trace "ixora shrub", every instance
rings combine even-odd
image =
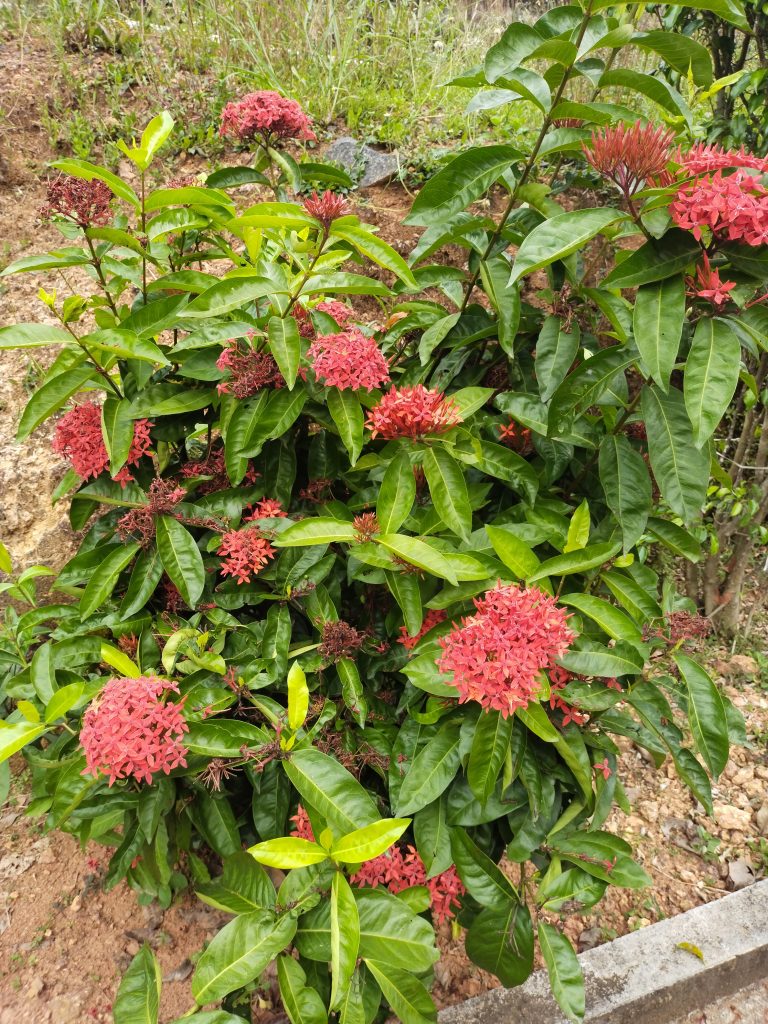
[[[578,960],[558,924],[564,914],[595,906],[610,885],[639,888],[652,884],[626,842],[602,828],[613,805],[629,808],[617,771],[618,736],[667,758],[704,807],[744,723],[683,645],[709,625],[676,590],[669,555],[697,561],[703,553],[693,532],[713,473],[721,484],[714,437],[741,377],[749,380],[768,345],[765,160],[691,144],[682,97],[652,76],[613,67],[620,46],[648,48],[706,79],[708,54],[692,40],[636,29],[593,8],[555,8],[533,26],[514,24],[460,85],[477,89],[476,108],[524,98],[540,110],[540,131],[527,154],[507,144],[473,148],[452,159],[419,193],[408,220],[425,228],[408,263],[330,193],[239,208],[227,190],[255,173],[244,167],[152,190],[147,169],[173,126],[163,114],[127,153],[136,166],[139,188],[86,161],[61,161],[48,206],[69,245],[9,266],[4,273],[79,268],[99,286],[94,297],[40,293],[52,320],[0,329],[2,346],[62,345],[21,417],[20,439],[56,415],[54,447],[72,464],[55,497],[71,496],[70,519],[84,541],[52,585],[67,603],[38,604],[33,569],[3,585],[29,611],[7,611],[3,635],[4,757],[23,749],[32,774],[32,808],[51,826],[114,848],[106,878],[166,904],[190,879],[202,899],[235,915],[201,955],[192,978],[193,1024],[232,1024],[247,1017],[251,992],[274,961],[284,1006],[293,1024],[368,1024],[390,1011],[407,1024],[436,1019],[429,992],[437,926],[464,927],[468,956],[512,987],[532,972],[536,941],[566,1017],[583,1019],[584,997]],[[308,175],[274,145],[312,130],[293,106],[251,98],[226,110],[223,127],[259,149],[259,172],[283,193]],[[160,971],[146,948],[131,966],[115,1001],[115,1022],[157,1021]],[[610,205],[560,204],[551,190],[566,160],[569,175],[604,180]],[[496,184],[509,194],[500,222],[466,210]],[[448,241],[467,250],[467,269],[428,261]],[[626,100],[630,89],[640,112],[657,103],[666,125],[648,124]],[[730,0],[722,16],[744,17]]]

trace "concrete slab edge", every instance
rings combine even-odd
[[[579,958],[586,979],[587,1024],[662,1024],[768,977],[768,879],[725,897],[627,935],[581,954]],[[518,989],[497,989],[441,1011],[438,1024],[567,1024],[550,993],[546,971],[537,971]],[[701,951],[703,960],[678,944],[687,943]]]

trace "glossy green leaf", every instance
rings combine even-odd
[[[75,340],[68,331],[61,327],[45,324],[33,323],[35,324],[15,324],[0,328],[0,350],[42,347],[54,344],[73,345]]]
[[[402,835],[411,823],[410,819],[386,818],[350,833],[345,836],[333,845],[331,852],[333,858],[344,863],[357,864],[376,858],[390,848]]]
[[[292,1024],[327,1024],[327,1013],[321,997],[314,988],[307,986],[307,976],[301,965],[289,955],[281,955],[277,961],[277,972],[281,999],[285,1010]]]
[[[45,420],[59,410],[70,397],[79,391],[98,374],[91,363],[81,363],[72,368],[57,374],[47,381],[32,395],[23,412],[16,435],[17,440],[23,441]]]
[[[296,381],[301,354],[301,341],[296,320],[292,317],[281,318],[276,316],[271,318],[268,323],[268,341],[270,351],[289,389],[293,389]]]
[[[205,573],[202,556],[195,540],[186,528],[172,516],[164,515],[156,518],[156,541],[164,569],[181,594],[188,606],[194,609],[202,593],[205,582]]]
[[[342,441],[349,454],[350,464],[354,465],[359,457],[362,450],[364,437],[364,417],[360,402],[353,390],[332,387],[327,389],[326,396],[327,406]]]
[[[538,933],[539,945],[546,965],[553,994],[565,1017],[574,1024],[579,1024],[584,1020],[585,1004],[584,977],[578,959],[569,939],[550,924],[540,920],[538,924]]]
[[[403,258],[389,245],[372,232],[359,224],[346,223],[347,218],[343,218],[332,225],[331,234],[346,241],[361,254],[380,266],[394,274],[408,286],[414,288],[418,287],[412,271]]]
[[[309,704],[309,691],[306,680],[306,676],[299,664],[295,662],[289,670],[287,678],[288,700],[288,725],[294,731],[298,730],[304,723],[306,718]]]
[[[274,282],[262,277],[233,277],[220,280],[205,291],[185,307],[183,316],[193,318],[206,318],[219,316],[236,309],[246,307],[256,300],[275,293],[276,289]]]
[[[595,621],[606,634],[616,640],[641,641],[642,633],[639,627],[623,612],[603,599],[590,594],[574,593],[561,596],[560,602],[575,609]]]
[[[406,223],[429,226],[442,223],[454,214],[459,213],[484,194],[497,179],[516,161],[522,157],[521,152],[512,146],[493,145],[469,149],[455,157],[425,184],[416,197]]]
[[[505,986],[514,987],[523,983],[531,973],[533,966],[534,935],[530,913],[525,903],[511,902],[505,907],[485,907],[473,921],[468,930],[465,941],[466,952],[474,963],[498,977]]]
[[[285,870],[305,867],[323,862],[328,856],[327,852],[315,843],[299,838],[290,836],[265,841],[249,848],[248,853],[257,861],[269,867],[278,868]]]
[[[367,959],[365,963],[376,981],[388,1003],[402,1024],[426,1024],[437,1020],[437,1010],[424,984],[408,971],[386,964]]]
[[[516,889],[499,867],[477,846],[464,829],[454,828],[451,838],[451,848],[456,868],[463,883],[470,895],[484,907],[506,908],[519,899]]]
[[[130,542],[113,550],[99,565],[92,574],[88,583],[81,597],[79,607],[81,619],[86,619],[101,607],[108,599],[112,593],[122,572],[133,559],[140,549],[139,543]]]
[[[544,321],[536,345],[536,377],[542,401],[548,401],[565,378],[577,355],[580,343],[580,335],[577,326],[569,332],[565,331],[559,317],[547,316]]]
[[[318,750],[310,748],[293,751],[289,760],[283,762],[284,769],[291,782],[303,799],[331,824],[346,834],[379,820],[380,816],[371,797],[355,778],[336,760]]]
[[[620,550],[620,545],[610,542],[605,542],[586,546],[582,549],[553,557],[541,563],[538,569],[528,577],[528,582],[534,582],[551,576],[572,574],[586,572],[602,565]]]
[[[291,525],[272,541],[278,547],[296,547],[335,543],[352,543],[355,539],[355,530],[351,523],[324,517],[305,519]]]
[[[114,1024],[157,1024],[158,1020],[160,995],[162,983],[162,977],[158,961],[148,945],[144,944],[132,961],[121,981],[113,1007]]]
[[[686,410],[693,427],[693,437],[696,447],[701,448],[715,431],[730,404],[738,384],[741,365],[741,348],[738,336],[723,319],[703,317],[697,323],[685,368],[683,390]]]
[[[652,488],[647,466],[641,455],[623,434],[608,434],[600,444],[598,461],[600,479],[608,505],[622,529],[624,553],[628,552],[637,542],[645,530],[652,504]]]
[[[275,901],[275,887],[264,870],[248,852],[240,851],[225,860],[223,874],[212,882],[196,886],[197,895],[206,903],[228,913],[241,914],[249,913],[259,910],[272,909]]]
[[[397,815],[409,815],[434,801],[450,784],[457,772],[460,758],[459,743],[459,727],[457,722],[449,722],[442,726],[440,730],[425,746],[411,763],[400,788],[397,805]]]
[[[556,852],[587,872],[614,885],[629,888],[643,888],[651,884],[651,880],[644,870],[629,856],[632,848],[623,840],[607,832],[595,831],[588,832],[578,831],[564,838],[557,834],[550,838],[550,843]]]
[[[453,532],[465,540],[469,540],[472,526],[472,514],[466,482],[461,468],[444,447],[431,447],[424,452],[423,466],[430,493],[435,509],[445,525]]]
[[[687,687],[689,699],[689,719],[696,747],[712,775],[716,778],[722,773],[728,761],[729,751],[728,725],[723,698],[709,675],[700,665],[685,654],[677,653],[673,656]]]
[[[425,540],[413,537],[397,534],[382,534],[375,537],[375,541],[401,559],[451,583],[457,586],[458,580],[454,570],[438,549]]]
[[[612,209],[587,209],[567,212],[546,220],[533,229],[523,240],[516,255],[510,279],[510,283],[569,255],[623,216],[620,212]]]
[[[684,406],[683,397],[677,389],[671,388],[667,396],[654,387],[644,387],[642,395],[642,410],[646,426],[651,467],[662,494],[674,512],[687,523],[693,520],[700,512],[704,502],[709,478],[709,456],[695,446],[690,422]]]
[[[377,499],[376,512],[380,528],[384,534],[395,533],[410,514],[416,495],[416,484],[410,461],[405,450],[400,448],[387,466]]]
[[[662,240],[649,240],[615,267],[602,282],[604,287],[615,288],[632,288],[667,279],[683,271],[696,261],[701,252],[701,248],[690,232],[679,229],[672,229],[666,233]],[[661,82],[658,78],[652,82]]]
[[[360,922],[354,894],[343,874],[336,872],[332,881],[330,906],[331,942],[331,963],[332,983],[330,1001],[330,1008],[338,1008],[349,987],[354,972],[359,951],[360,939]]]
[[[510,746],[513,723],[512,717],[503,718],[498,711],[492,710],[480,715],[474,734],[467,770],[467,780],[472,791],[481,803],[486,803],[493,792]]]
[[[512,532],[501,527],[486,526],[485,530],[498,557],[512,572],[518,579],[525,580],[540,566],[540,560],[530,547],[521,540]]]
[[[652,377],[665,393],[668,389],[670,376],[676,362],[685,316],[685,287],[682,277],[678,275],[645,285],[638,290],[633,315],[633,335],[644,365]]]
[[[266,967],[291,941],[296,931],[296,920],[288,915],[276,920],[273,915],[262,911],[238,916],[230,922],[215,936],[198,961],[191,984],[193,998],[201,1005],[217,1001],[229,993],[255,979]]]

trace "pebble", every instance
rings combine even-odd
[[[768,802],[764,802],[755,814],[755,818],[758,829],[761,835],[768,837]]]
[[[330,146],[325,155],[326,160],[340,165],[353,175],[362,168],[363,172],[358,184],[362,188],[389,182],[399,171],[398,155],[375,149],[349,136],[345,136],[338,139]]]
[[[714,816],[715,820],[720,827],[725,829],[745,831],[749,829],[752,815],[750,810],[737,808],[730,804],[724,803],[714,803]]]

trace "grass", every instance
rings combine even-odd
[[[252,89],[276,89],[302,103],[322,130],[336,135],[341,128],[365,140],[401,147],[407,163],[418,173],[428,171],[447,148],[480,140],[490,133],[509,136],[527,125],[521,104],[486,113],[465,114],[468,92],[444,87],[448,80],[480,61],[488,47],[498,39],[511,16],[509,9],[490,0],[367,0],[179,0],[5,0],[0,5],[0,24],[10,35],[46,41],[58,66],[61,88],[52,88],[43,120],[54,147],[81,157],[97,151],[110,162],[117,160],[116,139],[129,134],[161,106],[172,110],[184,132],[177,142],[179,149],[212,157],[221,149],[217,134],[219,111],[228,98]]]

